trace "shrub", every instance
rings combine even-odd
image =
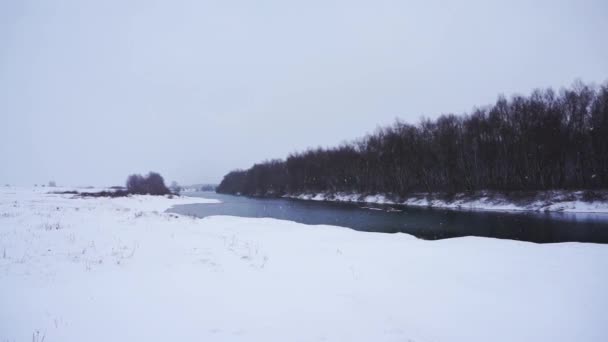
[[[128,193],[133,194],[139,194],[162,195],[171,194],[171,192],[165,185],[163,177],[159,173],[151,172],[146,176],[136,174],[130,175],[127,180],[126,186]]]
[[[182,191],[182,187],[175,181],[174,180],[171,184],[170,189],[174,194],[178,194]]]
[[[584,202],[605,201],[607,196],[603,193],[599,191],[588,190],[582,193],[582,199]]]

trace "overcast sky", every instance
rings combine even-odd
[[[28,185],[54,180],[63,185],[121,185],[129,174],[158,170],[168,182],[175,180],[183,184],[220,181],[225,172],[271,158],[279,158],[308,147],[329,146],[361,136],[398,118],[415,124],[422,116],[435,117],[442,113],[462,113],[495,101],[498,94],[529,93],[533,88],[570,86],[575,79],[601,84],[608,79],[608,1],[393,1],[313,1],[218,0],[214,1],[25,1],[0,0],[0,183]]]

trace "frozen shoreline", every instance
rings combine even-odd
[[[427,207],[458,210],[516,211],[536,211],[578,213],[597,213],[608,214],[608,201],[604,200],[588,201],[584,200],[584,191],[546,191],[539,192],[523,201],[515,201],[495,192],[478,192],[473,195],[457,194],[449,200],[424,194],[414,194],[406,199],[393,200],[388,196],[380,194],[374,195],[365,195],[354,193],[320,193],[290,194],[282,197],[304,200],[342,202],[350,202],[376,204],[401,205],[419,207]]]
[[[313,341],[467,341],[607,341],[608,295],[604,289],[608,278],[608,245],[577,243],[541,245],[515,241],[468,237],[436,241],[419,240],[407,234],[366,233],[330,226],[308,226],[287,221],[219,216],[199,219],[162,212],[175,204],[204,203],[204,198],[137,196],[122,198],[77,198],[31,189],[0,189],[0,341],[72,341]]]

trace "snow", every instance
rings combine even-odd
[[[75,198],[70,195],[47,195],[43,190],[4,188],[0,190],[0,341],[119,341],[553,341],[608,341],[608,245],[573,243],[541,245],[514,241],[479,238],[462,238],[434,241],[419,240],[407,234],[366,233],[333,226],[309,226],[287,221],[219,216],[199,219],[161,212],[175,204],[214,202],[198,198],[137,196],[129,198]]]
[[[537,211],[583,213],[608,213],[608,201],[586,201],[582,200],[583,195],[582,191],[548,191],[546,192],[539,192],[536,196],[544,199],[521,204],[513,202],[497,193],[482,192],[474,198],[463,194],[457,194],[452,201],[431,198],[425,194],[417,194],[402,200],[393,200],[382,194],[370,195],[364,195],[356,193],[340,193],[330,194],[324,193],[287,195],[283,197],[305,200],[324,201],[351,202],[382,204],[403,205],[419,207],[429,207],[449,209],[502,211]]]

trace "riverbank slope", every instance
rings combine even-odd
[[[282,197],[305,200],[350,202],[401,205],[462,210],[520,211],[572,212],[589,213],[608,213],[608,191],[577,191],[555,190],[553,191],[519,192],[504,193],[489,191],[481,191],[472,193],[442,194],[416,193],[403,198],[384,194],[366,195],[354,193],[319,193],[289,194]]]

